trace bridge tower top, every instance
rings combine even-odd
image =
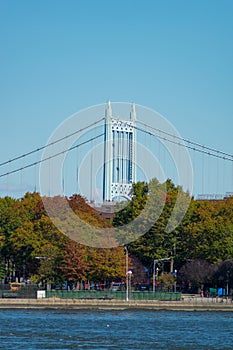
[[[117,200],[121,198],[130,199],[130,193],[132,188],[132,184],[136,181],[136,154],[135,150],[136,132],[135,125],[136,127],[136,111],[135,104],[131,104],[130,117],[128,120],[113,116],[111,102],[108,100],[106,104],[105,113],[104,151],[104,162],[103,195],[103,202]]]

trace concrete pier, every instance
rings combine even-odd
[[[149,300],[147,301],[143,300],[137,301],[107,300],[83,300],[71,299],[49,298],[44,298],[42,299],[0,299],[0,309],[69,309],[73,310],[77,309],[121,310],[140,310],[138,309],[147,310],[152,310],[183,311],[233,311],[233,302],[229,300],[218,301],[205,299],[201,300],[197,298],[190,299],[186,299],[179,301],[167,301]]]

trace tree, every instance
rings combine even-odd
[[[157,281],[157,286],[160,286],[160,289],[163,291],[172,291],[173,289],[174,284],[175,280],[175,276],[169,273],[163,273],[162,275],[158,276]]]
[[[53,245],[48,243],[40,249],[40,255],[36,256],[35,258],[37,261],[38,268],[35,275],[34,275],[30,278],[38,283],[42,281],[42,284],[48,285],[48,283],[57,283],[61,281],[62,277],[61,271],[59,267],[61,264],[62,258],[62,254],[61,250],[57,247]]]
[[[38,246],[39,242],[36,235],[33,231],[33,224],[29,221],[25,221],[23,225],[15,230],[10,237],[10,241],[12,249],[12,259],[14,263],[15,272],[16,278],[20,279],[22,276],[23,280],[31,274],[30,267],[33,257],[33,252]]]
[[[108,285],[111,281],[120,279],[125,277],[125,255],[123,246],[118,248],[106,249],[89,248],[88,251],[88,276],[89,280],[96,282],[101,282]]]
[[[69,281],[70,285],[73,285],[75,282],[80,281],[86,281],[87,279],[88,272],[87,253],[87,248],[76,242],[69,240],[66,245],[65,248],[64,255],[60,265],[60,269],[62,273],[63,279]]]
[[[179,280],[183,282],[184,283],[189,283],[191,284],[193,288],[202,288],[206,284],[212,284],[213,275],[215,270],[215,266],[204,260],[192,260],[185,263],[179,271]]]
[[[5,271],[6,273],[5,268],[3,261],[1,260],[0,260],[0,280],[4,279],[5,277]]]
[[[131,242],[128,246],[130,253],[137,256],[145,266],[152,271],[154,259],[168,258],[174,255],[174,251],[179,243],[179,233],[177,229],[170,232],[166,232],[169,221],[175,205],[178,193],[178,191],[182,190],[174,185],[171,180],[167,180],[164,184],[159,184],[157,180],[155,179],[149,183],[148,187],[143,183],[139,183],[137,189],[140,188],[140,191],[135,192],[133,199],[128,208],[124,210],[124,212],[119,215],[127,215],[128,211],[130,212],[129,217],[133,218],[141,212],[137,208],[143,209],[146,203],[147,208],[144,219],[145,219],[142,224],[149,218],[153,217],[155,218],[147,232],[136,240]],[[176,212],[177,217],[172,219],[178,222],[183,209],[183,203],[181,203]],[[118,225],[118,215],[113,223]],[[127,222],[128,217],[126,217],[120,221]],[[185,199],[189,194],[183,193]],[[142,233],[144,228],[142,226]],[[147,188],[149,189],[147,193]]]
[[[5,260],[7,268],[7,278],[9,279],[11,278],[15,268],[15,253],[11,238],[15,231],[22,227],[27,219],[25,212],[22,208],[22,206],[19,200],[13,199],[9,197],[4,197],[6,198],[0,199],[0,225],[1,247],[1,255]]]
[[[95,209],[88,205],[85,199],[81,195],[75,194],[70,197],[69,197],[68,201],[69,205],[78,217],[87,223],[93,225],[91,226],[100,227],[111,227],[111,224],[107,223],[109,222],[101,217]]]
[[[224,287],[224,288],[228,287],[228,293],[232,288],[233,290],[233,259],[229,260],[227,260],[220,263],[216,265],[216,270],[213,276],[213,280],[216,285],[220,287]]]
[[[24,208],[24,209],[29,220],[32,222],[41,218],[43,214],[44,216],[45,214],[45,210],[42,199],[39,193],[37,192],[32,192],[34,193],[27,192],[21,200],[22,208]]]
[[[141,212],[143,210],[147,200],[148,196],[148,185],[144,182],[138,182],[134,184],[133,184],[131,192],[132,192],[132,200],[121,210],[116,213],[113,220],[113,226],[117,227],[128,223],[135,219]]]
[[[233,257],[233,220],[232,209],[230,209],[233,203],[232,199],[228,200],[211,202],[212,201],[192,201],[185,218],[179,227],[180,247],[179,253],[181,262],[185,262],[189,259],[200,259],[209,261],[210,263],[214,263],[226,260]]]

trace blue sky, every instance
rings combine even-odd
[[[45,144],[56,127],[68,117],[83,108],[105,102],[108,98],[117,102],[134,102],[154,109],[165,117],[173,124],[183,137],[227,152],[232,154],[233,103],[233,2],[229,0],[218,1],[198,0],[145,0],[92,1],[70,0],[12,1],[0,0],[0,114],[1,126],[0,130],[1,162]],[[232,184],[228,179],[228,185],[223,190],[233,191]]]

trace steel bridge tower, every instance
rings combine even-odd
[[[130,199],[130,193],[132,186],[132,184],[136,182],[136,152],[135,148],[136,142],[136,112],[134,103],[131,105],[130,118],[129,120],[123,120],[112,115],[112,110],[110,101],[106,103],[105,115],[104,152],[103,190],[103,202],[115,200],[113,199],[119,200],[120,197]]]

